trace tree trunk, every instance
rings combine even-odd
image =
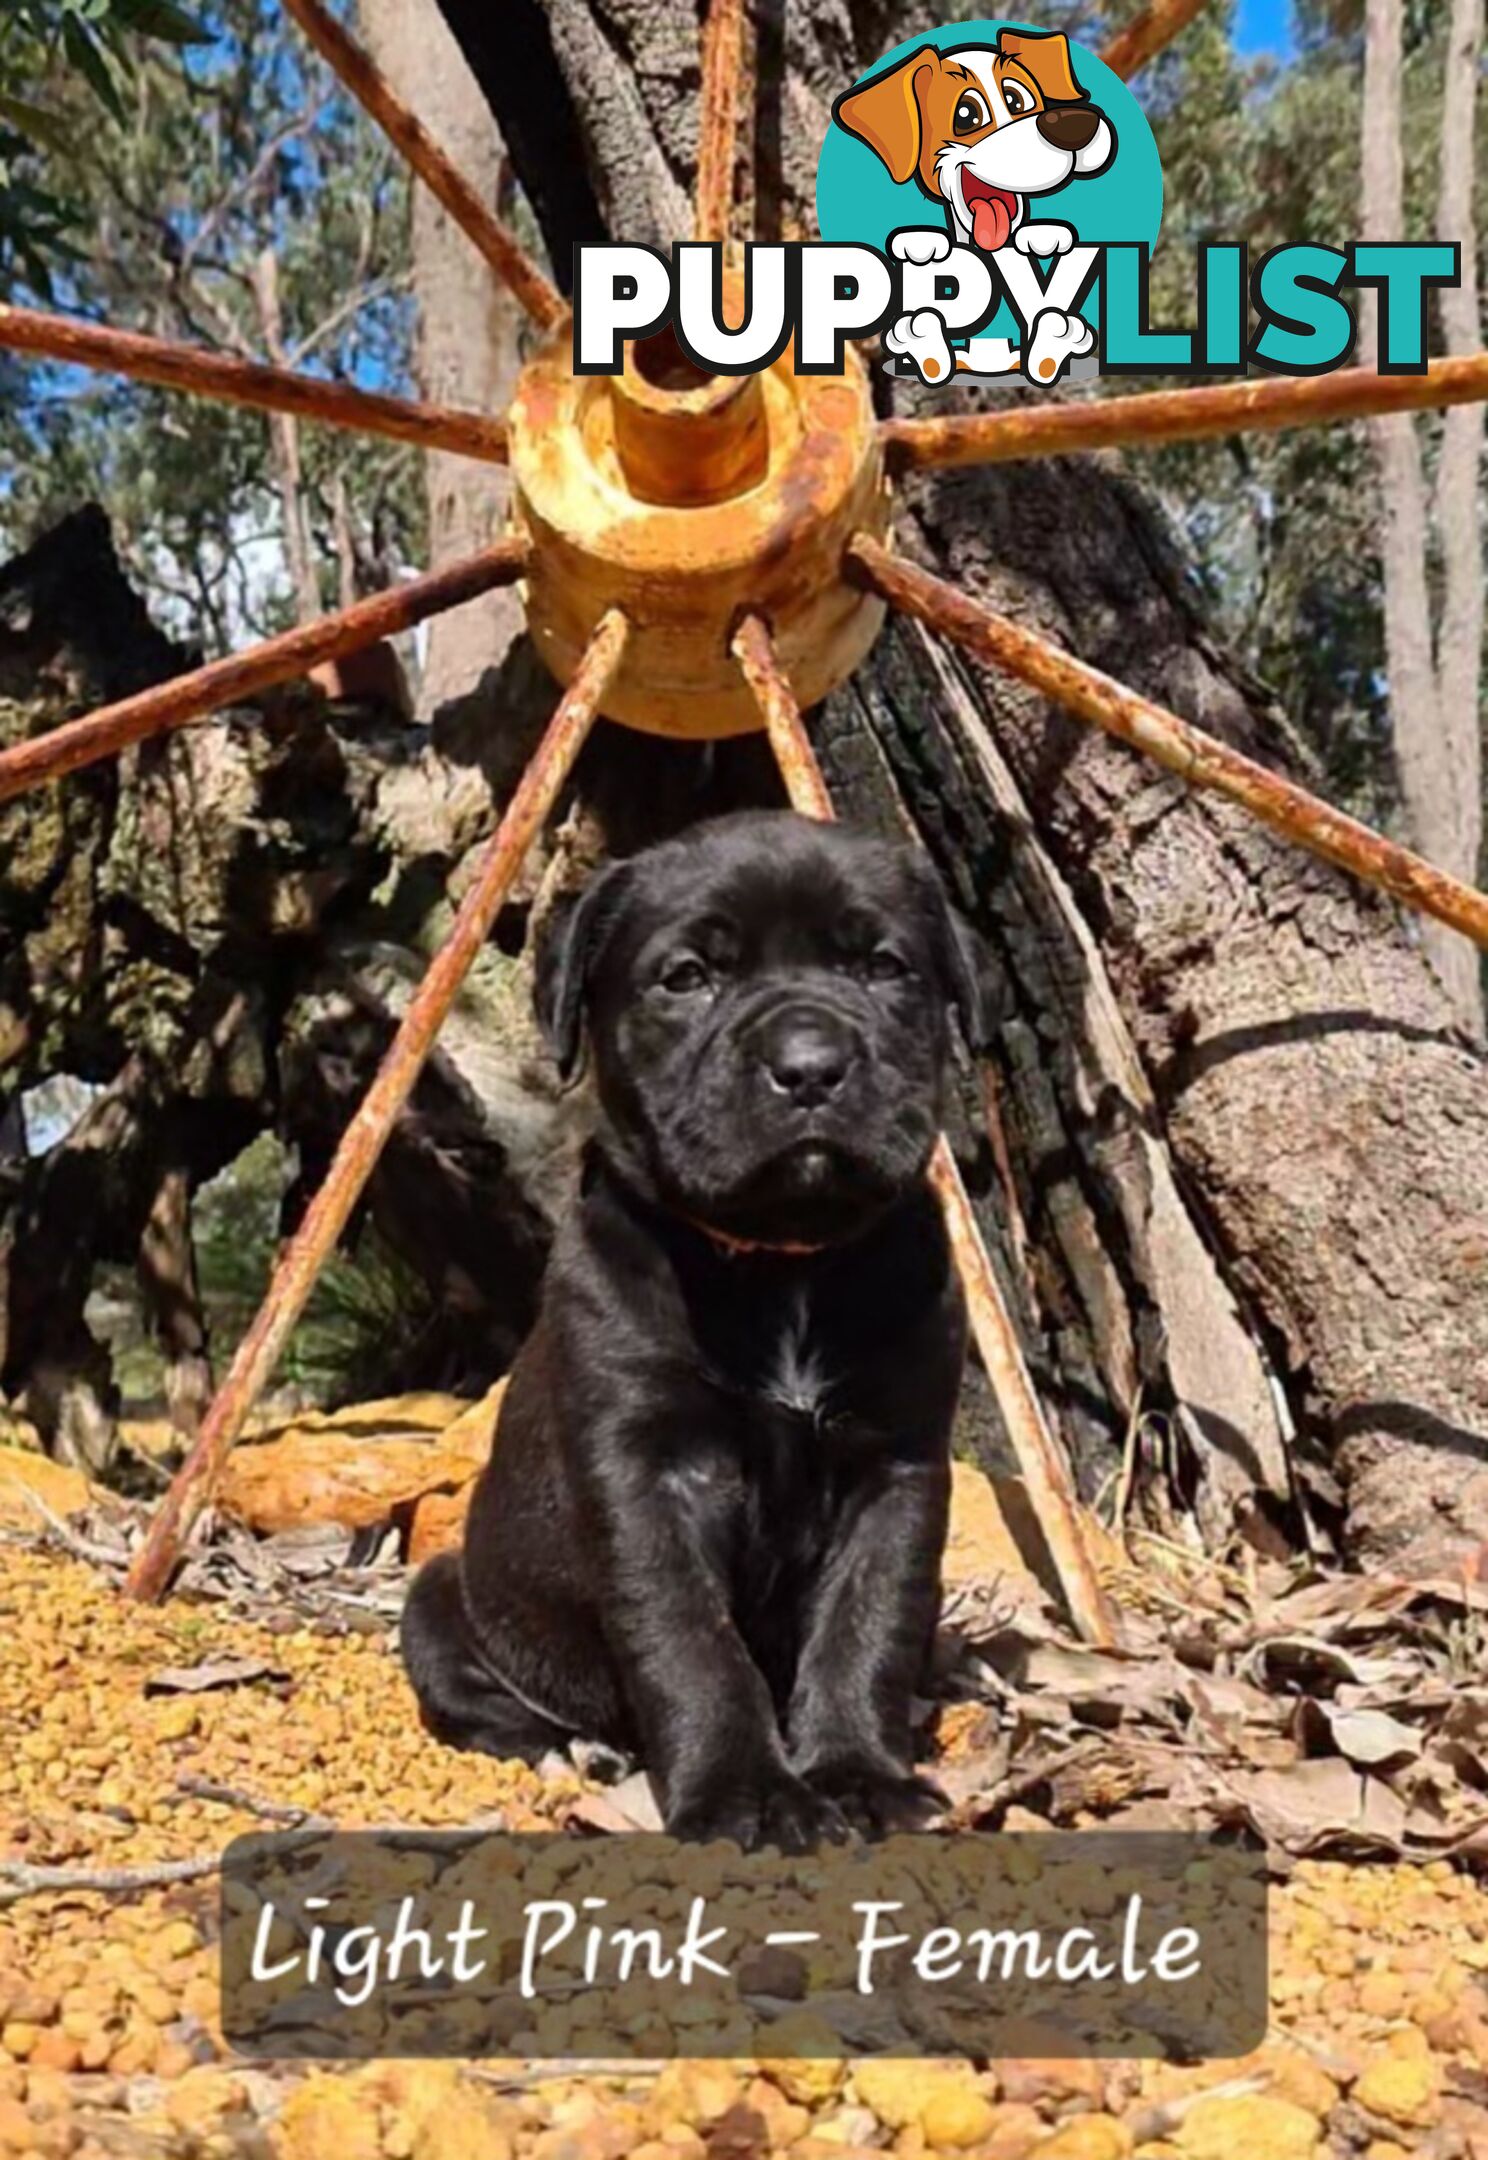
[[[1483,840],[1482,662],[1485,606],[1485,577],[1478,491],[1484,444],[1484,407],[1476,402],[1444,414],[1434,507],[1443,560],[1443,594],[1436,655],[1440,715],[1457,781],[1458,824],[1455,861],[1458,875],[1475,884],[1480,876]],[[1453,0],[1445,66],[1437,232],[1460,241],[1463,261],[1460,286],[1442,293],[1441,314],[1447,350],[1460,353],[1477,349],[1482,341],[1474,194],[1478,78],[1483,21],[1483,0]],[[1484,1029],[1482,957],[1459,941],[1445,969],[1450,989],[1470,1025]]]
[[[1042,1385],[1088,1489],[1114,1473],[1128,1440],[1194,1500],[1208,1534],[1283,1499],[1282,1439],[1320,1497],[1340,1496],[1360,1555],[1488,1537],[1488,1075],[1481,1050],[1464,1044],[1416,932],[1392,908],[1006,681],[961,662],[911,625],[894,624],[860,673],[814,720],[843,810],[873,823],[908,818],[1001,962],[1008,1014],[996,1065],[1016,1207],[992,1145],[961,1134],[981,1214]],[[934,478],[903,490],[897,544],[1219,736],[1317,784],[1275,704],[1213,645],[1139,478],[1109,460],[1053,460]],[[522,0],[496,13],[471,0],[440,1],[506,134],[557,266],[609,219],[618,238],[674,240],[695,157],[697,9],[691,0]],[[866,0],[758,0],[753,17],[762,66],[751,134],[761,232],[810,232],[814,164],[834,94],[933,11]],[[631,785],[665,765],[667,754],[639,741],[625,753]],[[623,839],[633,846],[649,822],[636,792]]]
[[[1431,524],[1417,421],[1413,415],[1383,416],[1368,423],[1379,480],[1386,653],[1394,753],[1411,841],[1427,858],[1469,882],[1476,882],[1481,848],[1482,761],[1479,728],[1479,683],[1483,618],[1483,577],[1478,519],[1478,471],[1482,441],[1482,408],[1473,404],[1446,419],[1436,505],[1447,589],[1439,637],[1435,636],[1428,570]],[[1366,0],[1361,148],[1361,230],[1381,242],[1405,238],[1402,88],[1404,61],[1402,0]],[[1479,344],[1472,210],[1476,56],[1481,0],[1454,0],[1443,117],[1440,205],[1440,231],[1463,239],[1464,289],[1443,299],[1443,318],[1459,351]],[[1482,1034],[1481,964],[1477,952],[1441,925],[1426,924],[1421,935],[1464,1025]],[[1378,296],[1365,290],[1360,331],[1366,355],[1377,347]]]
[[[283,520],[285,556],[297,621],[303,625],[315,621],[323,611],[305,502],[299,424],[291,414],[275,413],[268,420],[272,460]],[[254,295],[264,350],[271,361],[283,367],[286,362],[279,288],[278,256],[273,246],[262,249],[254,265]]]
[[[420,394],[434,402],[499,414],[510,400],[519,361],[520,310],[463,233],[426,188],[414,183],[412,206],[413,292],[418,312],[417,371]],[[429,123],[463,174],[493,207],[501,207],[507,153],[488,106],[436,10],[397,0],[359,0],[362,27],[378,64],[405,101]],[[428,627],[418,708],[424,718],[493,684],[505,654],[522,627],[521,603],[512,591],[500,590],[436,620]],[[433,451],[425,459],[430,568],[478,551],[499,535],[506,521],[509,483],[500,467]]]
[[[141,1237],[138,1270],[142,1292],[165,1361],[164,1388],[167,1413],[174,1428],[184,1436],[193,1438],[211,1399],[212,1386],[206,1321],[201,1302],[191,1221],[191,1180],[189,1166],[164,1153],[156,1188]]]

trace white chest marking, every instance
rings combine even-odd
[[[815,1416],[832,1388],[832,1375],[822,1362],[819,1349],[811,1344],[811,1306],[803,1285],[792,1294],[763,1379],[763,1390],[768,1400],[796,1414]]]

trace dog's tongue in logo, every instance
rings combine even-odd
[[[994,252],[1002,247],[1011,232],[1011,220],[1005,205],[982,198],[973,207],[974,242],[983,251]]]
[[[963,169],[962,178],[963,195],[971,218],[973,243],[984,252],[995,252],[1004,246],[1010,236],[1017,207],[1016,198],[1006,191],[987,185],[970,172]]]

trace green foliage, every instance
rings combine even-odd
[[[131,67],[116,66],[107,110],[88,75],[62,63],[35,90],[67,149],[32,159],[65,214],[39,296],[98,320],[397,391],[409,387],[408,180],[400,162],[304,46],[277,0],[232,6],[202,0],[198,41],[140,44]],[[104,502],[133,575],[165,625],[186,640],[218,651],[283,627],[293,614],[284,547],[285,511],[263,416],[80,371],[0,361],[0,553],[87,498]],[[309,427],[300,430],[300,496],[324,605],[386,582],[423,555],[423,502],[417,453]],[[273,252],[280,298],[282,351],[268,354],[255,274],[266,251]],[[175,0],[113,0],[112,16],[179,30]]]
[[[204,42],[209,33],[174,0],[9,0],[0,22],[0,288],[20,278],[45,295],[50,295],[54,265],[79,259],[73,238],[81,222],[77,203],[36,176],[37,159],[68,160],[72,138],[64,113],[47,98],[45,85],[64,67],[74,69],[107,114],[122,121],[125,111],[124,82],[143,41],[156,40],[177,48]]]
[[[322,1273],[276,1371],[274,1398],[284,1402],[334,1406],[385,1391],[417,1368],[420,1337],[434,1318],[429,1287],[394,1254],[370,1222],[363,1225],[351,1249],[336,1252]],[[265,1133],[196,1196],[193,1207],[193,1237],[203,1307],[218,1367],[254,1319],[265,1294],[282,1233],[281,1204],[292,1177],[292,1160],[274,1136]],[[89,1322],[110,1347],[127,1414],[150,1414],[164,1397],[161,1354],[143,1319],[132,1271],[119,1265],[101,1268]]]
[[[369,1222],[361,1228],[351,1248],[334,1254],[322,1273],[276,1373],[277,1388],[325,1406],[356,1400],[381,1389],[390,1375],[415,1363],[418,1337],[429,1324],[433,1305],[428,1287],[394,1255]],[[193,1226],[202,1295],[213,1342],[220,1347],[236,1343],[255,1317],[267,1286],[282,1234],[281,1205],[293,1165],[278,1141],[265,1133],[196,1197]]]

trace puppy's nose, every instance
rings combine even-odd
[[[1037,127],[1040,134],[1056,148],[1074,153],[1090,144],[1099,124],[1099,115],[1089,107],[1048,108],[1037,116]]]
[[[762,1060],[770,1085],[801,1109],[826,1104],[840,1091],[854,1063],[854,1045],[849,1032],[829,1017],[802,1013],[786,1013],[774,1019],[766,1030],[760,1044]]]

